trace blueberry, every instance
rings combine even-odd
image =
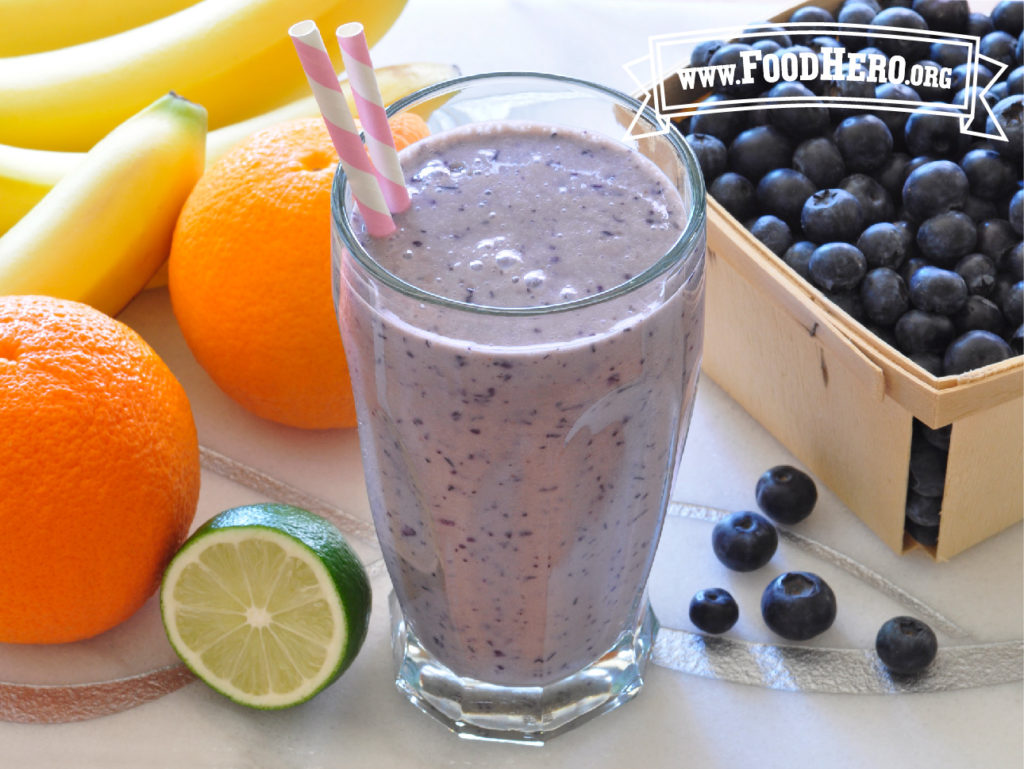
[[[1024,93],[1024,66],[1016,66],[1007,77],[1005,83],[1007,90],[1006,96],[1014,94],[1019,94]]]
[[[789,226],[781,219],[773,215],[761,215],[748,228],[752,235],[764,244],[771,251],[779,257],[793,244],[793,237]]]
[[[1013,67],[1015,63],[1014,50],[1017,42],[1014,36],[1000,30],[996,30],[983,37],[980,42],[979,52],[983,55],[1004,64],[1008,67]]]
[[[851,74],[849,65],[843,65],[833,79],[822,78],[822,92],[825,97],[837,97],[841,100],[834,103],[829,109],[831,119],[837,123],[848,117],[864,114],[861,110],[839,106],[845,101],[852,100],[870,100],[874,98],[875,92],[875,86],[866,80],[850,79]]]
[[[714,526],[712,534],[712,545],[714,553],[723,565],[734,571],[746,572],[755,570],[765,565],[773,557],[778,545],[778,534],[774,525],[762,515],[748,511],[741,511],[732,514]]]
[[[886,160],[893,147],[893,138],[887,126],[877,117],[871,114],[861,114],[843,120],[836,128],[833,135],[834,140],[841,153],[848,168],[856,172],[867,172],[879,168]]]
[[[935,353],[925,352],[909,353],[907,357],[926,371],[935,377],[939,377],[943,376],[942,357]]]
[[[718,138],[709,134],[688,134],[685,138],[687,143],[693,151],[706,182],[713,180],[723,173],[727,168],[727,149],[725,144]]]
[[[691,53],[690,66],[697,67],[707,66],[714,53],[725,44],[725,41],[719,40],[707,40],[699,43]]]
[[[969,10],[967,0],[914,0],[912,7],[926,22],[929,29],[950,32],[962,33],[967,25]]]
[[[971,194],[986,200],[997,200],[1009,194],[1015,187],[1015,173],[1011,164],[997,152],[989,149],[974,149],[964,155],[959,164],[967,176]]]
[[[955,93],[970,85],[985,86],[995,77],[993,71],[983,64],[964,63],[953,68],[950,79],[950,90]]]
[[[836,22],[834,15],[828,10],[822,7],[814,5],[808,5],[794,10],[790,17],[790,22],[797,23],[805,22],[818,25]]]
[[[793,149],[790,142],[783,133],[773,126],[756,126],[742,132],[733,140],[728,149],[729,168],[756,183],[764,175],[771,170],[789,166]]]
[[[875,86],[875,98],[881,100],[889,100],[901,102],[922,102],[921,96],[913,87],[904,83],[883,83]],[[899,107],[900,111],[882,110],[878,116],[888,127],[895,143],[903,145],[904,131],[908,115],[903,110],[907,105],[895,105]],[[964,46],[956,46],[962,50]]]
[[[928,155],[942,158],[956,155],[961,146],[962,136],[960,132],[959,114],[951,109],[947,115],[937,111],[936,105],[926,105],[912,111],[906,121],[904,131],[904,141],[908,152],[912,155]]]
[[[927,353],[941,354],[956,335],[956,329],[951,319],[947,316],[911,308],[899,318],[895,325],[894,329],[899,349],[906,354]]]
[[[831,627],[836,617],[837,607],[835,596],[832,590],[823,579],[814,573],[797,571],[783,573],[769,583],[762,595],[761,604],[762,615],[766,624],[773,632],[789,640],[802,641],[815,637]]]
[[[1000,305],[1005,319],[1010,326],[1014,327],[1019,324],[1024,317],[1024,282],[1018,281],[1009,286],[1004,295],[1000,296]]]
[[[710,588],[697,591],[691,600],[689,607],[689,617],[692,623],[701,631],[712,634],[719,634],[727,631],[737,622],[739,615],[738,604],[729,592],[721,588]]]
[[[864,216],[859,202],[856,197],[843,189],[831,188],[818,191],[806,200],[801,215],[801,225],[808,239],[820,243],[835,241],[853,242],[859,235],[862,230]]]
[[[888,267],[879,267],[868,272],[860,284],[860,294],[865,315],[871,321],[885,327],[893,325],[910,308],[909,293],[905,283],[898,273]]]
[[[914,424],[915,434],[913,440],[924,440],[939,449],[948,452],[950,446],[950,442],[952,430],[952,425],[948,424],[940,428],[931,428],[918,420],[914,419]]]
[[[1024,190],[1018,190],[1011,199],[1008,212],[1009,222],[1012,228],[1018,236],[1024,235]]]
[[[991,17],[994,28],[1012,35],[1020,35],[1024,26],[1024,7],[1019,0],[1001,0],[991,12]]]
[[[856,287],[867,271],[867,263],[862,253],[853,245],[843,242],[829,242],[818,247],[812,254],[808,266],[813,282],[819,287],[830,292],[851,290]]]
[[[1018,241],[1015,245],[1008,250],[1004,255],[1002,269],[1009,276],[1016,280],[1024,279],[1024,243]]]
[[[921,254],[934,263],[946,267],[952,267],[962,258],[975,250],[977,243],[977,229],[973,220],[966,214],[961,211],[949,211],[934,216],[921,223],[916,234],[916,243]]]
[[[912,675],[921,672],[931,664],[937,653],[937,640],[935,634],[927,624],[915,618],[907,616],[899,616],[886,621],[878,631],[875,643],[876,653],[884,665],[892,672],[901,675]]]
[[[988,256],[999,269],[1004,262],[1006,255],[1018,240],[1017,234],[1008,220],[998,218],[994,218],[983,221],[976,225],[977,237],[976,250]]]
[[[954,375],[1002,361],[1013,356],[1014,352],[1008,343],[999,336],[989,331],[973,330],[965,333],[953,341],[946,350],[943,361],[944,372],[948,375]]]
[[[902,266],[899,271],[905,282],[909,284],[910,280],[919,269],[925,266],[930,266],[930,262],[918,255],[909,257]]]
[[[987,34],[995,29],[992,21],[989,15],[978,12],[971,12],[968,17],[966,32],[969,36],[980,38]]]
[[[938,526],[940,520],[941,498],[923,496],[911,491],[908,494],[905,509],[906,518],[921,526]]]
[[[902,193],[903,204],[910,215],[920,221],[955,208],[960,208],[966,200],[969,192],[969,181],[965,173],[957,164],[947,160],[936,160],[924,163],[910,172],[903,186]]]
[[[992,114],[986,119],[986,132],[990,134],[997,134],[997,123],[1008,140],[993,143],[995,150],[1013,162],[1019,163],[1024,152],[1024,95],[1016,94],[1002,99],[992,107]]]
[[[890,196],[890,201],[897,199],[901,200],[902,187],[909,172],[908,168],[910,161],[910,156],[902,152],[893,152],[883,165],[872,173],[871,177],[877,181]]]
[[[856,24],[867,25],[871,23],[877,12],[874,8],[863,2],[845,2],[837,15],[837,21],[842,24]],[[842,35],[842,42],[848,48],[859,48],[865,38],[849,35]]]
[[[696,112],[689,122],[689,132],[696,134],[700,133],[714,136],[727,145],[747,126],[748,115],[741,111],[718,111],[723,102],[728,101],[728,97],[721,94],[713,94],[702,101]]]
[[[749,43],[756,50],[761,51],[763,57],[780,51],[785,47],[780,45],[777,41],[767,38],[760,38]]]
[[[963,212],[969,216],[972,220],[978,223],[987,219],[998,218],[998,212],[994,202],[976,197],[972,195],[968,195],[968,197],[962,208]]]
[[[907,257],[908,243],[900,229],[893,222],[878,222],[867,227],[857,239],[856,246],[863,253],[869,268],[886,267],[894,269],[898,269]]]
[[[986,297],[991,295],[994,288],[997,271],[994,262],[983,253],[975,252],[964,257],[955,265],[955,270],[965,281],[969,294]]]
[[[843,179],[838,186],[858,199],[863,216],[863,223],[867,225],[892,219],[895,212],[893,201],[889,194],[880,183],[868,175],[861,173],[855,173]]]
[[[948,42],[937,41],[932,43],[929,52],[928,58],[943,67],[950,69],[967,62],[968,50],[966,46]],[[966,26],[966,18],[963,25]]]
[[[923,496],[937,498],[943,495],[948,454],[925,441],[912,441],[909,465],[909,489],[914,492]]]
[[[937,62],[925,59],[921,59],[915,66],[924,72],[924,83],[915,87],[924,102],[935,102],[948,103],[951,95],[956,91],[952,87],[952,78],[943,85],[942,68]]]
[[[887,31],[868,37],[869,44],[881,50],[889,56],[901,56],[909,62],[915,62],[925,57],[928,53],[930,43],[917,40],[910,40],[893,36]],[[927,30],[928,26],[925,20],[921,15],[910,9],[896,6],[887,8],[877,14],[872,22],[874,26],[897,27],[909,30]]]
[[[817,488],[812,478],[800,469],[787,465],[777,465],[764,472],[756,482],[755,493],[758,506],[767,515],[778,523],[790,525],[798,523],[809,516],[817,502]]]
[[[824,137],[814,137],[801,142],[793,153],[792,162],[793,168],[802,173],[815,184],[816,189],[824,189],[837,186],[846,175],[846,167],[841,154],[831,139]]]
[[[747,219],[756,210],[756,195],[754,185],[746,178],[734,172],[727,171],[714,180],[709,188],[710,195],[716,200],[731,214],[738,219],[743,220]]]
[[[791,225],[798,225],[805,202],[817,189],[814,183],[798,170],[787,168],[779,168],[766,173],[757,184],[757,198],[763,212],[777,217]]]
[[[805,280],[811,281],[811,278],[808,265],[813,252],[817,248],[817,244],[804,240],[793,243],[782,256],[783,261]]]
[[[1003,315],[999,307],[991,300],[981,295],[973,294],[968,297],[964,307],[952,317],[958,333],[962,334],[972,330],[983,330],[998,334],[1002,332],[1005,326]]]
[[[1010,336],[1009,334],[1008,342],[1016,355],[1020,355],[1024,354],[1024,324],[1021,324]]]
[[[855,320],[859,322],[863,323],[865,319],[863,305],[860,298],[859,292],[855,288],[851,289],[837,290],[831,291],[827,290],[823,290],[824,295],[841,310]]]
[[[911,304],[918,309],[926,312],[953,315],[965,305],[968,295],[967,285],[963,277],[956,272],[929,265],[921,268],[912,276],[908,286]]]
[[[769,110],[769,122],[788,136],[799,137],[817,136],[827,130],[830,124],[829,110],[820,102],[799,102],[800,106]],[[807,86],[797,82],[780,82],[770,88],[766,95],[772,99],[788,100],[813,98],[814,94]]]
[[[939,533],[939,526],[923,526],[906,517],[905,522],[905,532],[911,536],[914,540],[923,545],[933,547],[937,545]]]
[[[742,72],[742,53],[754,50],[750,45],[743,43],[726,43],[717,49],[708,60],[708,65],[714,67],[726,67],[732,65],[738,71]],[[719,81],[715,87],[715,91],[735,98],[750,98],[756,96],[762,89],[763,83],[757,81],[749,83],[743,82],[744,78],[734,78],[730,84]]]

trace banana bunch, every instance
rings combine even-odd
[[[179,210],[204,169],[207,117],[204,108],[173,94],[166,95],[116,128],[83,157],[77,167],[61,178],[39,204],[0,238],[0,294],[42,294],[85,302],[113,316],[122,309],[145,285],[166,259]]]
[[[0,144],[0,236],[30,211],[58,181],[80,165],[86,153],[30,149]],[[206,165],[210,164],[239,142],[261,128],[294,118],[316,116],[320,113],[313,97],[307,96],[249,119],[208,132],[206,146]],[[458,69],[451,65],[436,63],[409,63],[378,68],[376,72],[384,102],[389,103],[424,87],[459,74]],[[343,79],[342,88],[354,113],[355,105],[348,83]]]
[[[307,95],[309,88],[286,31],[297,19],[314,18],[321,28],[332,30],[346,21],[361,20],[371,46],[390,27],[404,6],[405,0],[208,0],[202,0],[173,13],[108,36],[56,49],[0,58],[0,144],[64,151],[86,151],[114,128],[162,94],[173,90],[207,109],[211,129],[242,121]],[[46,0],[45,5],[61,5],[58,14],[73,25],[78,17],[99,16],[90,2]],[[31,27],[54,23],[56,17],[41,15],[36,1],[31,3]],[[23,34],[2,12],[4,35],[10,37]],[[150,6],[118,0],[103,0],[111,6]],[[160,0],[160,5],[175,5],[171,0]]]

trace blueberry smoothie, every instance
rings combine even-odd
[[[386,238],[369,238],[354,218],[353,229],[366,250],[385,271],[424,294],[371,285],[349,265],[340,280],[339,314],[359,410],[359,433],[371,506],[385,559],[406,623],[428,652],[459,676],[510,686],[537,686],[564,678],[595,661],[636,625],[695,388],[702,339],[702,260],[687,259],[683,268],[657,270],[683,233],[690,211],[675,187],[648,157],[591,131],[505,120],[456,128],[416,143],[401,154],[413,206],[396,217],[397,232]]]

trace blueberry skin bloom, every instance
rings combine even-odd
[[[846,242],[830,242],[818,247],[812,254],[808,266],[813,282],[819,287],[829,292],[840,292],[850,290],[856,287],[867,272],[867,262],[860,250]]]
[[[911,303],[917,308],[926,312],[938,313],[944,315],[952,315],[961,309],[966,303],[968,295],[968,288],[965,280],[957,272],[932,266],[924,266],[915,272],[909,282],[909,292]]]
[[[818,243],[837,241],[853,242],[861,233],[864,218],[860,203],[854,195],[842,189],[832,188],[817,191],[805,201],[801,214],[801,225],[808,239]]]
[[[778,465],[764,472],[757,481],[755,491],[757,503],[761,510],[776,522],[790,525],[800,522],[809,516],[817,502],[817,491],[815,483],[811,477],[797,468],[787,465]]]
[[[929,666],[937,655],[937,639],[930,627],[922,621],[906,616],[899,616],[889,620],[882,625],[876,637],[876,652],[884,665],[892,672],[903,675],[910,675],[918,673]]]
[[[738,604],[729,592],[721,588],[709,588],[698,591],[691,600],[689,607],[689,617],[691,621],[698,629],[711,634],[719,634],[727,631],[735,624],[739,616]]]
[[[735,571],[746,572],[755,570],[765,565],[775,553],[778,543],[778,534],[773,524],[758,513],[747,511],[741,511],[732,514],[715,525],[712,534],[712,547],[717,558],[728,568]]]
[[[834,592],[820,576],[809,572],[785,572],[770,582],[762,594],[761,605],[762,616],[767,626],[778,635],[789,640],[802,641],[815,637],[831,627],[836,617],[837,605]]]

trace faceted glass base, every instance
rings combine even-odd
[[[618,642],[595,662],[568,677],[543,686],[512,687],[490,684],[476,679],[460,677],[436,659],[406,626],[394,592],[389,595],[397,688],[417,707],[463,738],[541,745],[547,740],[596,716],[614,709],[635,697],[643,684],[643,675],[658,627],[656,618],[646,598],[635,628],[622,634]]]

